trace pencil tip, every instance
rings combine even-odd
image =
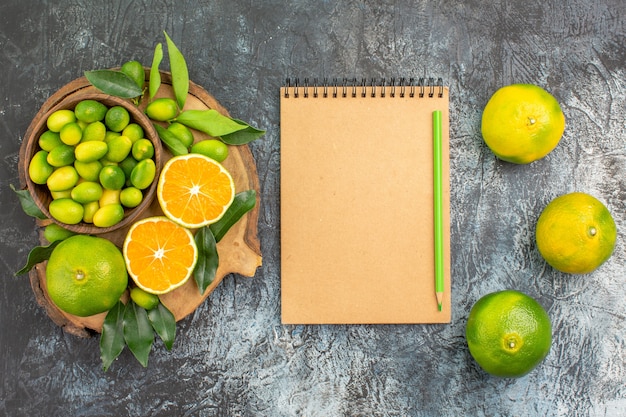
[[[443,293],[439,292],[436,293],[436,294],[438,306],[438,310],[441,311],[442,311],[443,295]]]

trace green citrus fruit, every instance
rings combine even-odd
[[[51,299],[58,308],[70,314],[83,317],[105,312],[112,308],[118,301],[128,286],[128,277],[122,253],[113,243],[106,239],[87,235],[75,235],[64,240],[54,249],[46,266],[46,281],[48,293]]]
[[[121,134],[120,132],[116,132],[109,130],[107,130],[105,134],[105,136],[104,141],[107,143],[112,139],[116,137],[121,136]]]
[[[133,169],[136,165],[137,165],[138,161],[130,155],[129,156],[119,163],[118,165],[123,171],[125,175],[126,179],[126,186],[130,185],[130,176]]]
[[[87,125],[83,130],[83,133],[81,141],[83,142],[92,141],[104,141],[106,136],[106,127],[103,122],[97,121]]]
[[[70,165],[75,161],[74,147],[66,144],[62,144],[52,149],[48,154],[47,158],[47,162],[51,165],[55,167],[60,167]]]
[[[140,139],[144,137],[144,131],[142,127],[138,124],[136,123],[131,123],[120,133],[124,136],[128,137],[133,143]]]
[[[54,132],[47,130],[39,137],[38,143],[41,149],[49,152],[57,146],[63,144],[60,138],[60,134],[58,132]]]
[[[575,192],[558,197],[550,202],[543,210],[538,220],[536,228],[536,238],[538,250],[547,262],[553,267],[563,272],[574,274],[583,274],[592,272],[610,258],[615,247],[617,231],[615,222],[606,206],[594,197],[585,193]]]
[[[77,119],[84,122],[89,124],[94,122],[103,120],[108,109],[107,106],[102,103],[95,100],[87,99],[83,100],[77,104],[74,110],[75,115]]]
[[[82,179],[89,181],[99,181],[99,173],[103,166],[100,161],[84,162],[79,161],[75,161],[74,166],[77,172]]]
[[[116,137],[109,140],[106,144],[108,147],[108,151],[105,156],[106,159],[112,162],[120,162],[126,158],[129,155],[132,148],[132,141],[126,136],[121,135]]]
[[[128,76],[137,84],[139,88],[143,90],[145,82],[145,72],[142,64],[136,60],[132,60],[126,62],[121,66],[120,71]]]
[[[112,190],[119,190],[125,185],[126,179],[123,170],[119,166],[113,165],[105,165],[101,170],[99,174],[99,180],[102,186],[107,189]]]
[[[155,151],[152,142],[147,139],[143,138],[139,139],[133,143],[131,152],[133,157],[138,161],[145,159],[148,159],[153,157]]]
[[[192,145],[194,141],[194,137],[192,131],[186,126],[178,122],[173,122],[168,126],[167,130],[174,134],[183,144],[187,149]]]
[[[143,195],[142,191],[135,187],[130,186],[125,188],[121,191],[119,196],[121,204],[125,207],[132,208],[136,207],[140,204],[143,199]]]
[[[84,212],[83,206],[79,203],[70,198],[59,198],[51,201],[48,208],[51,216],[55,219],[63,223],[72,225],[80,223],[83,218]]]
[[[174,119],[178,114],[178,106],[175,100],[170,98],[158,98],[149,103],[145,110],[145,112],[150,119],[157,121],[168,121]]]
[[[130,292],[130,296],[133,301],[140,307],[144,308],[146,310],[151,310],[157,307],[160,301],[158,295],[149,293],[138,287],[134,287]]]
[[[79,203],[84,204],[91,202],[98,201],[102,197],[103,189],[99,183],[95,182],[88,181],[84,181],[76,185],[72,190],[70,195],[73,200]]]
[[[506,161],[519,164],[526,164],[542,158],[554,149],[562,137],[565,127],[565,118],[558,102],[552,95],[539,86],[528,84],[514,84],[503,87],[496,91],[485,106],[482,116],[482,134],[485,142],[495,155]]]
[[[76,234],[75,232],[68,230],[59,225],[55,223],[50,223],[45,227],[44,232],[44,237],[47,241],[51,243],[65,239]]]
[[[44,150],[40,150],[34,155],[29,164],[29,176],[32,181],[36,184],[46,184],[49,177],[54,171],[54,167],[48,163],[47,158],[49,153]]]
[[[47,118],[46,122],[48,129],[54,132],[60,132],[63,126],[69,123],[75,122],[76,118],[75,113],[71,110],[65,109],[55,111]]]
[[[130,122],[130,115],[127,109],[121,106],[113,106],[107,110],[104,121],[106,127],[110,130],[114,132],[122,132],[124,128],[126,128]]]
[[[132,185],[137,188],[141,190],[148,188],[151,185],[155,178],[156,172],[156,167],[155,162],[151,159],[145,159],[140,161],[133,169],[131,173],[130,180]]]
[[[466,339],[471,355],[486,372],[499,377],[519,377],[525,375],[542,362],[549,352],[551,346],[552,336],[551,322],[548,315],[541,305],[533,298],[523,293],[513,290],[506,290],[488,294],[479,299],[471,309],[466,326]]]
[[[202,154],[219,162],[223,162],[227,158],[228,154],[228,147],[225,143],[220,140],[216,139],[208,139],[206,140],[202,140],[194,144],[191,148],[191,153],[195,153]]]

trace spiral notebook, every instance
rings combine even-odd
[[[289,81],[280,89],[281,191],[281,317],[284,324],[354,324],[447,323],[451,321],[449,145],[449,90],[440,79],[336,81]],[[432,114],[436,109],[442,112],[442,135],[444,262],[444,292],[441,312],[435,295],[433,223],[433,138]]]

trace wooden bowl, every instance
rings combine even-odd
[[[101,93],[87,92],[78,92],[66,97],[47,111],[37,114],[28,129],[23,145],[24,150],[20,168],[27,187],[36,205],[49,219],[63,227],[76,233],[91,234],[100,234],[110,232],[124,227],[134,222],[151,204],[155,197],[158,178],[162,164],[163,152],[160,140],[150,119],[131,101]],[[52,198],[51,194],[46,185],[35,184],[30,178],[28,172],[30,160],[41,149],[38,143],[40,136],[48,129],[46,123],[48,118],[53,112],[63,109],[73,110],[80,101],[89,99],[99,101],[108,107],[121,106],[127,109],[131,117],[131,123],[137,123],[144,129],[144,137],[152,142],[155,152],[153,157],[156,167],[155,179],[149,187],[143,191],[144,196],[142,201],[136,208],[125,208],[124,218],[118,223],[109,227],[98,227],[86,222],[82,222],[75,224],[65,224],[55,219],[51,216],[48,208]]]

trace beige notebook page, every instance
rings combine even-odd
[[[443,96],[410,97],[407,90],[404,97],[387,95],[371,97],[371,86],[363,98],[359,86],[356,95],[322,97],[304,96],[301,87],[297,98],[293,87],[281,90],[281,315],[284,324],[371,324],[394,323],[446,323],[451,321],[451,305],[449,186],[449,129],[448,88],[443,88]],[[432,114],[433,110],[442,110],[445,280],[445,290],[442,311],[438,311],[434,283]]]

